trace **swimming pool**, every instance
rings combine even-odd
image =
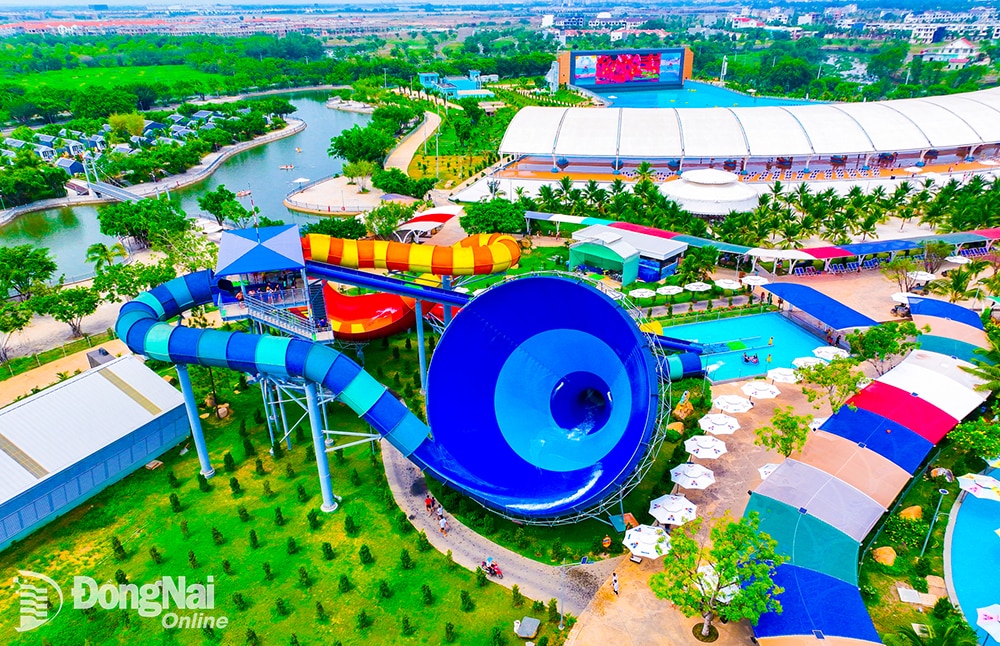
[[[996,574],[1000,569],[1000,537],[995,533],[1000,527],[1000,502],[981,499],[966,494],[954,520],[950,545],[951,586],[963,613],[971,626],[976,629],[981,639],[987,636],[985,631],[976,626],[977,608],[985,607],[1000,602],[1000,586],[997,582]],[[988,475],[1000,478],[1000,469],[993,469]]]
[[[764,375],[769,368],[792,367],[792,361],[797,357],[812,356],[812,350],[825,344],[821,339],[805,331],[778,313],[769,313],[673,326],[663,328],[663,335],[704,344],[729,344],[729,350],[702,354],[702,364],[709,372],[711,380],[716,382]],[[742,360],[743,352],[758,356],[758,365],[746,365]],[[768,364],[767,359],[769,355],[772,361]],[[773,337],[773,345],[768,344]]]
[[[640,108],[659,107],[663,108],[670,107],[682,108],[691,107],[744,107],[794,105],[813,103],[802,99],[784,99],[764,97],[753,97],[709,84],[688,81],[682,89],[639,90],[611,91],[598,94],[612,102],[613,107],[633,107]]]

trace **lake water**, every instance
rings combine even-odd
[[[286,95],[298,109],[292,116],[307,122],[307,128],[297,134],[238,154],[225,161],[208,179],[198,184],[170,192],[171,198],[178,201],[185,212],[192,216],[202,212],[196,203],[198,197],[222,184],[234,192],[250,188],[254,205],[260,207],[263,215],[288,222],[305,223],[316,218],[288,210],[282,203],[285,195],[296,187],[294,180],[301,178],[315,180],[341,171],[343,161],[327,156],[330,139],[356,124],[365,125],[371,116],[328,109],[324,105],[327,93],[308,92]],[[22,215],[0,229],[0,245],[8,246],[28,244],[49,248],[62,273],[70,280],[92,276],[93,268],[85,262],[86,248],[96,242],[114,242],[100,233],[96,206],[78,206],[70,208],[55,209]],[[287,164],[296,166],[292,171],[282,171],[278,167]],[[249,208],[251,198],[243,198],[242,203]],[[169,179],[162,184],[169,186]]]
[[[641,90],[611,91],[598,94],[611,100],[613,107],[621,107],[648,108],[653,107],[670,108],[725,107],[744,107],[767,106],[794,105],[812,103],[805,100],[758,97],[749,96],[726,89],[703,83],[687,81],[682,89]]]

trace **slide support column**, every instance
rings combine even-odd
[[[452,316],[452,307],[446,304],[442,304],[444,314],[443,319],[444,325],[446,329],[451,324]],[[451,292],[451,276],[442,276],[442,288]]]
[[[206,479],[215,476],[215,471],[211,465],[196,403],[187,364],[179,364],[175,366],[177,372],[196,449],[200,464],[200,472]]]
[[[311,382],[306,382],[305,387],[306,399],[316,458],[323,502],[320,509],[327,513],[335,511],[338,507],[338,501],[332,490],[331,476],[326,453],[325,440],[322,430],[322,420],[318,402],[318,395],[316,385]]]
[[[426,356],[424,343],[423,320],[423,312],[422,303],[418,298],[415,302],[417,342],[418,348],[419,369],[421,388],[421,392],[426,393]],[[443,305],[447,309],[449,305]]]

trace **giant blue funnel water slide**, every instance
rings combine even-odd
[[[296,377],[328,389],[418,466],[497,511],[527,519],[555,518],[593,507],[627,481],[646,452],[657,422],[659,392],[655,360],[646,338],[622,308],[590,286],[560,277],[530,277],[499,284],[467,304],[445,331],[432,360],[428,389],[428,414],[433,433],[389,391],[342,353],[323,345],[299,339],[192,328],[165,323],[188,309],[212,302],[215,279],[209,270],[179,277],[142,294],[121,308],[115,331],[135,353],[180,365],[197,364],[281,377]]]

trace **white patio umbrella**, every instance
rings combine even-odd
[[[682,495],[673,495],[667,494],[650,501],[649,513],[659,522],[663,524],[682,525],[696,518],[697,506]]]
[[[986,607],[977,609],[977,626],[986,631],[995,641],[1000,642],[1000,604],[994,604]]]
[[[630,291],[628,296],[635,298],[651,298],[656,296],[656,292],[650,289],[646,288],[638,288]]]
[[[725,442],[714,436],[708,435],[697,435],[685,440],[684,445],[687,452],[697,458],[706,459],[715,459],[728,452]]]
[[[790,368],[781,367],[768,370],[767,375],[773,382],[794,384],[801,380],[801,378],[795,370]]]
[[[946,261],[954,264],[963,265],[967,264],[972,261],[968,258],[960,255],[954,255],[943,258]]]
[[[848,352],[843,349],[832,346],[822,346],[813,350],[813,354],[818,358],[830,361],[836,358],[845,358],[848,356]]]
[[[699,281],[695,282],[684,285],[684,289],[688,291],[695,292],[705,292],[711,290],[712,286],[706,283]]]
[[[1000,481],[990,476],[978,474],[967,474],[957,478],[961,489],[968,492],[977,498],[989,500],[1000,501]]]
[[[830,418],[827,417],[823,417],[819,418],[814,418],[812,422],[808,425],[811,430],[819,430],[822,425]]]
[[[742,288],[742,285],[739,281],[731,279],[720,279],[713,282],[718,287],[724,290],[738,290]]]
[[[779,466],[778,464],[768,463],[757,469],[762,480],[767,479]]]
[[[671,470],[671,480],[682,488],[691,489],[704,489],[715,482],[714,472],[700,464],[688,463],[684,463]]]
[[[731,434],[740,428],[739,421],[729,415],[718,413],[712,414],[710,413],[699,419],[699,427],[703,430],[714,435],[726,435]]]
[[[715,569],[711,564],[705,564],[698,567],[697,571],[698,575],[696,580],[699,587],[703,592],[710,594],[714,592],[719,583],[719,578]],[[739,584],[735,582],[720,588],[716,594],[716,599],[722,603],[729,603],[736,595],[740,590]]]
[[[670,296],[679,294],[684,291],[682,287],[675,285],[666,285],[660,287],[656,289],[656,293],[661,295]]]
[[[713,399],[713,405],[717,408],[724,412],[737,414],[747,412],[753,407],[753,403],[749,400],[743,397],[736,395],[723,395]]]
[[[890,298],[892,301],[906,305],[910,304],[909,303],[909,298],[911,294],[904,292],[896,292],[891,295]]]
[[[817,357],[800,357],[793,360],[792,363],[796,368],[803,368],[827,363],[827,361]]]
[[[771,399],[776,397],[782,393],[773,384],[769,384],[765,381],[757,380],[743,384],[741,390],[747,395],[759,399]]]
[[[661,528],[648,525],[641,525],[627,530],[623,543],[633,555],[646,558],[656,559],[666,554],[670,548],[670,539],[666,532]]]
[[[300,184],[308,183],[310,180],[309,178],[301,177],[294,180],[293,179],[293,183]]]
[[[770,282],[767,278],[757,275],[749,275],[743,277],[741,281],[743,285],[754,286],[761,286],[769,284]]]
[[[929,272],[923,271],[912,271],[907,273],[907,276],[913,280],[920,282],[924,282],[936,279],[935,275]]]

